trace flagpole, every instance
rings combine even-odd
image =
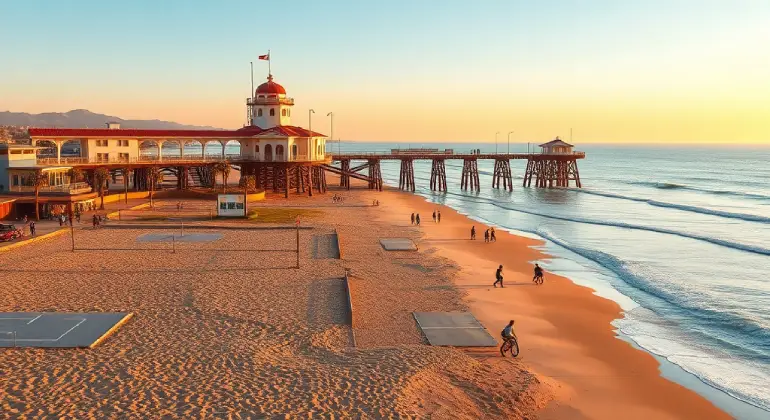
[[[269,76],[271,76],[272,75],[271,70],[271,53],[269,49],[268,52],[268,58],[269,72]]]
[[[253,62],[254,61],[250,62],[251,66],[251,95],[252,101],[253,103],[254,95],[254,91],[255,93],[254,86],[254,79],[253,66]]]

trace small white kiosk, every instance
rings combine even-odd
[[[225,217],[246,217],[246,202],[244,194],[218,194],[217,203],[217,215]]]

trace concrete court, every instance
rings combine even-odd
[[[431,345],[436,346],[475,347],[497,347],[497,342],[470,312],[413,312],[415,319]]]
[[[383,248],[388,251],[416,251],[418,248],[411,239],[407,238],[381,238],[380,243]]]
[[[134,315],[130,313],[70,313],[48,312],[1,312],[0,317],[0,347],[86,348],[92,348],[99,344]]]

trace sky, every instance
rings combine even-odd
[[[334,111],[334,139],[368,141],[451,142],[494,142],[497,131],[501,140],[512,130],[511,142],[545,141],[573,130],[575,143],[770,143],[770,0],[553,0],[523,1],[516,0],[262,1],[134,0],[130,1],[72,0],[65,2],[38,0],[0,0],[0,110],[36,113],[86,109],[127,119],[156,119],[237,129],[246,123],[245,99],[251,95],[250,62],[254,62],[255,86],[267,78],[267,64],[256,57],[271,51],[272,74],[295,100],[292,124],[308,127],[308,109],[313,108],[312,130],[332,135],[328,112]]]

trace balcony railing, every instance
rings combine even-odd
[[[87,193],[92,191],[92,189],[88,183],[82,182],[73,183],[53,186],[42,187],[38,188],[40,193],[53,193],[76,194]],[[12,186],[10,189],[11,192],[30,193],[35,193],[35,186]]]
[[[281,155],[273,155],[270,159],[258,155],[246,154],[227,154],[223,157],[220,153],[215,154],[174,156],[164,156],[160,157],[153,155],[146,155],[128,158],[112,157],[107,159],[101,158],[76,157],[48,158],[37,158],[37,164],[41,166],[93,165],[104,164],[119,164],[123,163],[128,164],[153,163],[183,163],[216,162],[224,160],[233,162],[252,161],[281,162],[299,162],[310,161],[310,157],[305,154],[293,156]],[[326,159],[314,159],[320,161]]]

